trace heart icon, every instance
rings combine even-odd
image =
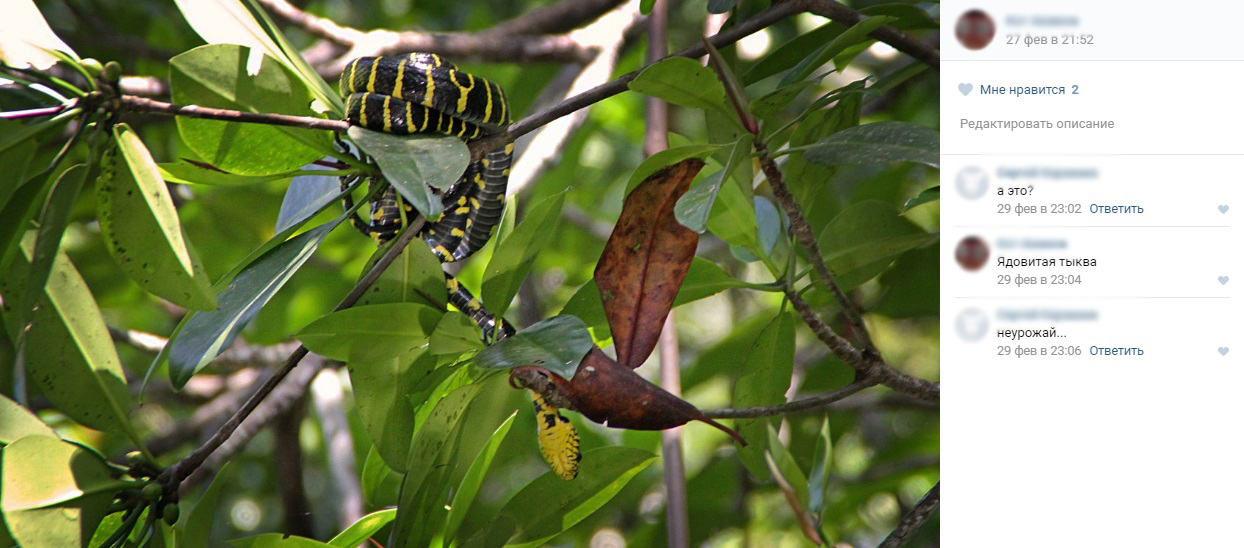
[[[1227,276],[1219,276],[1217,280],[1221,283],[1220,284],[1224,285],[1229,281],[1229,277]]]
[[[1229,352],[1229,348],[1227,347],[1219,347],[1218,350],[1219,354],[1224,356]]]
[[[973,86],[969,83],[960,83],[958,86],[958,90],[965,96],[971,93]]]
[[[1228,205],[1219,205],[1218,208],[1219,212],[1224,214],[1228,211],[1229,207]]]

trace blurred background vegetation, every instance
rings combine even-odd
[[[939,419],[937,407],[875,387],[824,410],[773,420],[800,468],[810,471],[821,423],[827,416],[834,448],[822,528],[831,542],[860,547],[876,545],[938,479]],[[538,258],[509,315],[522,327],[556,314],[590,277],[607,235],[620,210],[627,179],[643,158],[643,97],[629,91],[595,104],[547,170],[519,193],[519,209],[569,187],[561,227]],[[293,473],[308,503],[299,520],[323,540],[341,529],[321,421],[309,397],[293,413],[258,434],[215,481],[223,483],[210,545],[249,534],[287,530],[290,486],[281,473]],[[719,432],[696,422],[683,429],[693,546],[803,546],[809,544],[783,494],[771,478],[749,475],[729,441]],[[81,56],[122,62],[126,74],[167,79],[169,57],[202,44],[171,0],[40,0],[37,4],[57,34]],[[777,314],[782,294],[732,289],[676,309],[684,397],[702,409],[730,407],[734,380],[748,358],[757,335]],[[938,263],[936,241],[889,259],[879,275],[850,290],[887,362],[912,375],[938,381]],[[288,179],[247,186],[173,185],[181,220],[214,280],[272,236]],[[376,247],[354,231],[338,230],[242,333],[246,343],[256,348],[277,345],[333,307],[355,282]],[[98,234],[92,192],[84,192],[61,246],[81,272],[112,328],[168,336],[183,312],[143,291],[120,271]],[[478,31],[547,3],[542,1],[358,0],[306,0],[293,3],[304,10],[354,28],[437,31]],[[244,361],[209,368],[177,394],[159,374],[133,415],[144,437],[166,440],[161,463],[173,462],[213,431],[221,416],[191,427],[193,416],[246,388],[264,369]],[[825,169],[823,185],[802,204],[815,228],[824,228],[844,207],[875,199],[904,211],[903,217],[932,234],[939,230],[937,200],[905,209],[904,204],[937,183],[938,171],[911,163]],[[662,468],[654,464],[638,475],[615,499],[552,542],[556,546],[661,546],[666,542]],[[533,415],[520,412],[476,503],[500,507],[515,490],[546,470],[534,441]],[[937,71],[927,70],[865,100],[862,123],[895,120],[938,128]],[[530,113],[540,94],[567,66],[551,62],[484,62],[455,57],[459,67],[499,83],[506,89],[517,119]],[[886,45],[867,41],[847,66],[828,74],[776,116],[784,122],[793,119],[823,93],[866,78],[881,79],[916,62]],[[826,392],[850,383],[855,371],[827,351],[801,321],[797,323],[792,399]],[[345,405],[368,512],[395,504],[401,477],[382,468],[352,404],[345,368],[338,373],[346,388]],[[824,25],[827,20],[806,13],[778,23],[724,50],[741,74],[779,47]],[[196,157],[181,141],[171,117],[125,115],[159,162]],[[660,452],[660,433],[607,429],[569,413],[581,433],[584,450],[618,444]],[[738,279],[762,283],[773,281],[767,270],[708,233],[702,238],[698,256],[713,260]],[[668,41],[672,51],[696,43],[705,32],[706,10],[702,1],[672,1]],[[45,407],[39,414],[64,437],[89,444],[115,460],[131,448],[124,438],[89,430]],[[672,144],[712,143],[701,111],[672,107]],[[524,396],[496,380],[495,395],[470,418],[486,425],[529,405]],[[131,344],[117,345],[135,391],[153,355]],[[623,44],[613,75],[643,68],[646,41],[641,34]],[[465,264],[458,277],[469,287],[479,287],[487,252]],[[909,546],[937,546],[938,519],[935,515]],[[317,38],[281,22],[287,34],[299,48],[316,48]],[[748,86],[752,99],[778,88],[779,74]],[[830,298],[813,291],[808,298],[831,319]],[[911,29],[915,37],[936,45],[936,29]],[[735,12],[756,12],[768,3],[742,1]],[[937,20],[937,4],[908,3]],[[10,395],[11,370],[0,372],[0,390]],[[857,10],[885,2],[858,0],[849,3]],[[54,143],[43,144],[38,157],[55,154]],[[655,357],[640,372],[655,377]],[[191,504],[202,493],[198,488],[184,499]],[[277,451],[296,440],[299,451]],[[332,208],[315,223],[340,215]]]

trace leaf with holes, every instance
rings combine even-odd
[[[151,155],[136,134],[126,124],[119,124],[112,130],[118,146],[104,153],[96,189],[101,236],[123,272],[147,291],[182,307],[201,310],[214,308],[216,303],[210,282],[197,253],[186,238],[178,215],[166,186]]]

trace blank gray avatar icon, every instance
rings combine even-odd
[[[964,341],[971,342],[977,342],[984,338],[988,331],[988,319],[986,314],[979,309],[974,308],[964,310],[956,317],[955,324],[955,330]]]
[[[976,200],[983,196],[986,192],[988,187],[989,181],[987,174],[984,169],[976,166],[969,166],[960,170],[956,178],[956,187],[961,196],[970,200]]]

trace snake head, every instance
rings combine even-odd
[[[519,366],[510,371],[509,382],[512,387],[518,389],[529,389],[539,394],[550,404],[558,408],[571,409],[575,408],[569,395],[571,387],[569,382],[545,368],[536,366]]]

